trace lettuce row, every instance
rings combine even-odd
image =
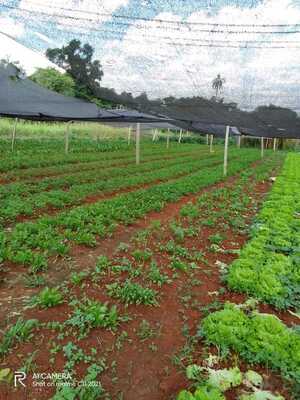
[[[247,314],[241,307],[227,302],[223,310],[212,313],[203,320],[199,332],[200,336],[205,338],[206,342],[218,346],[225,353],[232,350],[238,353],[246,360],[251,363],[262,363],[274,369],[280,370],[283,376],[300,383],[300,335],[294,330],[288,327],[279,320],[276,316],[267,314],[262,314],[255,311]]]
[[[282,173],[277,180],[268,199],[264,204],[263,208],[252,230],[252,238],[242,251],[240,256],[230,267],[226,280],[230,289],[249,294],[275,306],[281,310],[292,306],[296,308],[300,306],[300,181],[300,156],[296,154],[289,154],[285,162]]]

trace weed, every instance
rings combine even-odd
[[[224,238],[223,235],[222,235],[218,233],[211,235],[208,237],[209,241],[213,244],[218,245],[222,242]]]
[[[88,273],[84,271],[80,271],[82,272],[76,272],[72,273],[70,279],[72,283],[72,284],[76,285],[80,285],[86,277],[87,277]]]
[[[132,252],[132,255],[136,261],[140,262],[147,261],[151,258],[152,254],[152,252],[148,249],[143,250],[137,249],[136,250]]]
[[[41,276],[35,274],[31,275],[28,274],[24,276],[24,282],[25,286],[29,288],[33,288],[43,286],[46,284],[46,279]]]
[[[108,294],[111,296],[119,299],[127,305],[130,304],[138,304],[153,305],[157,305],[157,301],[156,297],[157,293],[156,291],[150,288],[141,286],[137,283],[134,283],[127,279],[123,284],[118,283],[114,283],[107,285]]]
[[[144,341],[151,338],[156,337],[157,333],[152,329],[150,324],[148,321],[144,320],[143,319],[139,325],[137,332],[137,335],[141,341]]]
[[[152,261],[150,267],[150,269],[148,275],[149,279],[155,284],[157,284],[160,288],[163,284],[167,283],[170,283],[171,281],[168,276],[169,275],[163,274],[162,274],[159,268],[156,263],[157,262]]]

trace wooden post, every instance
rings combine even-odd
[[[170,130],[168,127],[167,140],[167,149],[169,149],[169,145],[170,135]]]
[[[212,135],[210,135],[210,153],[213,153],[213,142],[214,136]]]
[[[206,144],[209,145],[209,136],[210,135],[206,134]]]
[[[182,135],[182,128],[180,131],[178,143],[181,143]]]
[[[68,120],[66,129],[65,134],[65,154],[68,154],[69,152],[69,136],[70,124],[74,121],[69,121]]]
[[[240,134],[237,138],[237,147],[240,148],[241,146],[241,136]]]
[[[13,128],[12,136],[11,147],[11,151],[14,152],[15,143],[16,137],[16,131],[18,120],[18,118],[15,118],[15,120]]]
[[[155,140],[156,130],[152,130],[152,140],[154,143]]]
[[[277,141],[275,137],[273,140],[273,150],[275,153],[276,149],[276,143]]]
[[[261,137],[261,158],[265,157],[264,156],[264,137]]]
[[[140,123],[137,123],[136,132],[136,165],[139,165],[140,163]]]
[[[226,126],[225,140],[224,157],[224,176],[227,176],[228,156],[228,151],[229,135],[230,127],[228,126]]]
[[[128,129],[128,147],[130,145],[131,139],[131,134],[132,128],[131,125]]]

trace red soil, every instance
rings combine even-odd
[[[112,399],[119,399],[118,394],[122,391],[124,400],[164,400],[173,398],[179,390],[188,386],[183,369],[176,367],[172,361],[172,356],[181,352],[187,340],[181,331],[185,326],[189,331],[189,336],[195,334],[199,323],[204,314],[201,307],[209,305],[216,300],[237,302],[244,301],[244,296],[230,292],[220,296],[216,293],[222,286],[219,271],[215,264],[217,260],[228,264],[237,256],[233,254],[213,253],[208,251],[208,236],[221,231],[218,225],[203,229],[197,237],[187,238],[182,245],[190,249],[194,247],[205,254],[208,265],[197,262],[200,268],[194,271],[194,277],[201,281],[199,285],[192,285],[188,275],[182,273],[170,284],[162,286],[159,290],[159,306],[155,307],[141,305],[125,307],[118,302],[118,309],[121,315],[128,314],[132,320],[121,324],[116,333],[101,329],[92,329],[87,337],[76,342],[76,337],[67,334],[62,343],[74,342],[87,352],[92,348],[97,348],[99,357],[105,356],[107,364],[110,368],[99,377],[104,387],[110,394]],[[96,249],[88,249],[83,246],[75,246],[71,253],[72,260],[54,260],[46,276],[52,284],[64,280],[71,265],[78,271],[95,265],[98,255],[113,257],[117,246],[120,242],[129,242],[136,232],[148,227],[153,220],[160,219],[162,226],[161,230],[164,244],[172,238],[167,225],[169,221],[177,217],[181,207],[188,202],[196,200],[200,193],[192,196],[186,196],[175,204],[168,204],[162,212],[152,212],[136,223],[128,227],[120,226],[111,238],[99,241]],[[24,355],[39,349],[35,361],[38,372],[62,372],[65,361],[61,351],[56,355],[53,366],[49,364],[50,354],[49,349],[53,341],[57,341],[55,332],[43,328],[33,336],[30,343],[19,344],[15,350],[8,355],[0,367],[9,367],[13,370],[19,369]],[[32,388],[29,376],[26,391],[19,389],[15,391],[4,385],[0,386],[0,400],[19,400],[49,399],[54,392],[52,388]],[[105,285],[114,281],[114,276],[107,274],[95,283],[87,279],[83,288],[69,285],[72,295],[80,296],[84,293],[88,297],[104,302],[113,300],[106,294]],[[25,318],[36,318],[45,322],[53,320],[63,322],[72,309],[69,305],[65,304],[47,310],[28,309],[22,312]],[[170,259],[167,253],[158,249],[158,242],[163,243],[154,234],[147,242],[146,247],[152,251],[161,271],[171,276]],[[280,377],[264,368],[254,367],[257,371],[265,375],[267,388],[284,395],[286,399],[290,399],[289,393]],[[206,351],[203,343],[198,340],[195,344],[190,355],[188,351],[182,354],[181,361],[183,365],[193,362],[201,362],[205,357]],[[228,229],[226,238],[221,245],[224,250],[242,247],[247,239],[247,235]],[[142,319],[148,321],[157,334],[154,338],[142,341],[136,336]],[[264,182],[256,186],[251,196],[261,202],[270,187],[270,182]],[[27,290],[19,284],[9,289],[6,285],[11,282],[12,274],[5,285],[7,294],[13,295],[13,291],[17,291],[19,296],[28,295],[37,290]],[[126,331],[131,342],[125,341],[119,352],[115,346],[122,331]],[[80,378],[85,375],[86,366],[81,362],[75,369]],[[225,184],[221,183],[205,190],[233,185],[236,178],[229,178]],[[286,313],[277,313],[287,324],[292,324],[294,318]],[[231,391],[226,394],[226,399],[236,399],[236,391]],[[248,223],[253,216],[254,210],[249,208],[246,217]],[[249,367],[237,358],[238,365],[244,370]],[[15,274],[23,272],[19,267],[11,266]],[[6,315],[10,307],[1,308],[2,317],[4,311]],[[111,362],[116,362],[116,373],[113,366]],[[128,257],[133,261],[132,257],[124,253]],[[130,248],[136,248],[132,243]]]

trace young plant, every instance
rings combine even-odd
[[[2,341],[0,344],[0,355],[4,355],[8,352],[15,342],[22,342],[27,340],[31,338],[33,334],[33,329],[37,327],[39,322],[36,319],[24,320],[20,317],[15,324],[11,327],[4,333]]]
[[[109,295],[113,297],[117,298],[127,305],[130,304],[134,304],[157,305],[157,301],[156,297],[157,293],[156,291],[150,288],[141,286],[140,284],[132,282],[128,279],[122,284],[118,283],[118,282],[107,285],[107,290]]]
[[[62,303],[63,301],[63,296],[60,291],[56,288],[52,288],[46,287],[40,293],[35,296],[29,301],[29,305],[35,307],[33,306],[38,306],[42,308],[48,308],[56,306]]]
[[[85,302],[81,302],[75,301],[72,304],[74,308],[73,315],[64,323],[67,325],[78,328],[81,333],[85,335],[91,328],[99,328],[97,327],[113,329],[118,325],[119,318],[116,306],[109,307],[106,303],[104,304],[94,300],[86,299]]]

